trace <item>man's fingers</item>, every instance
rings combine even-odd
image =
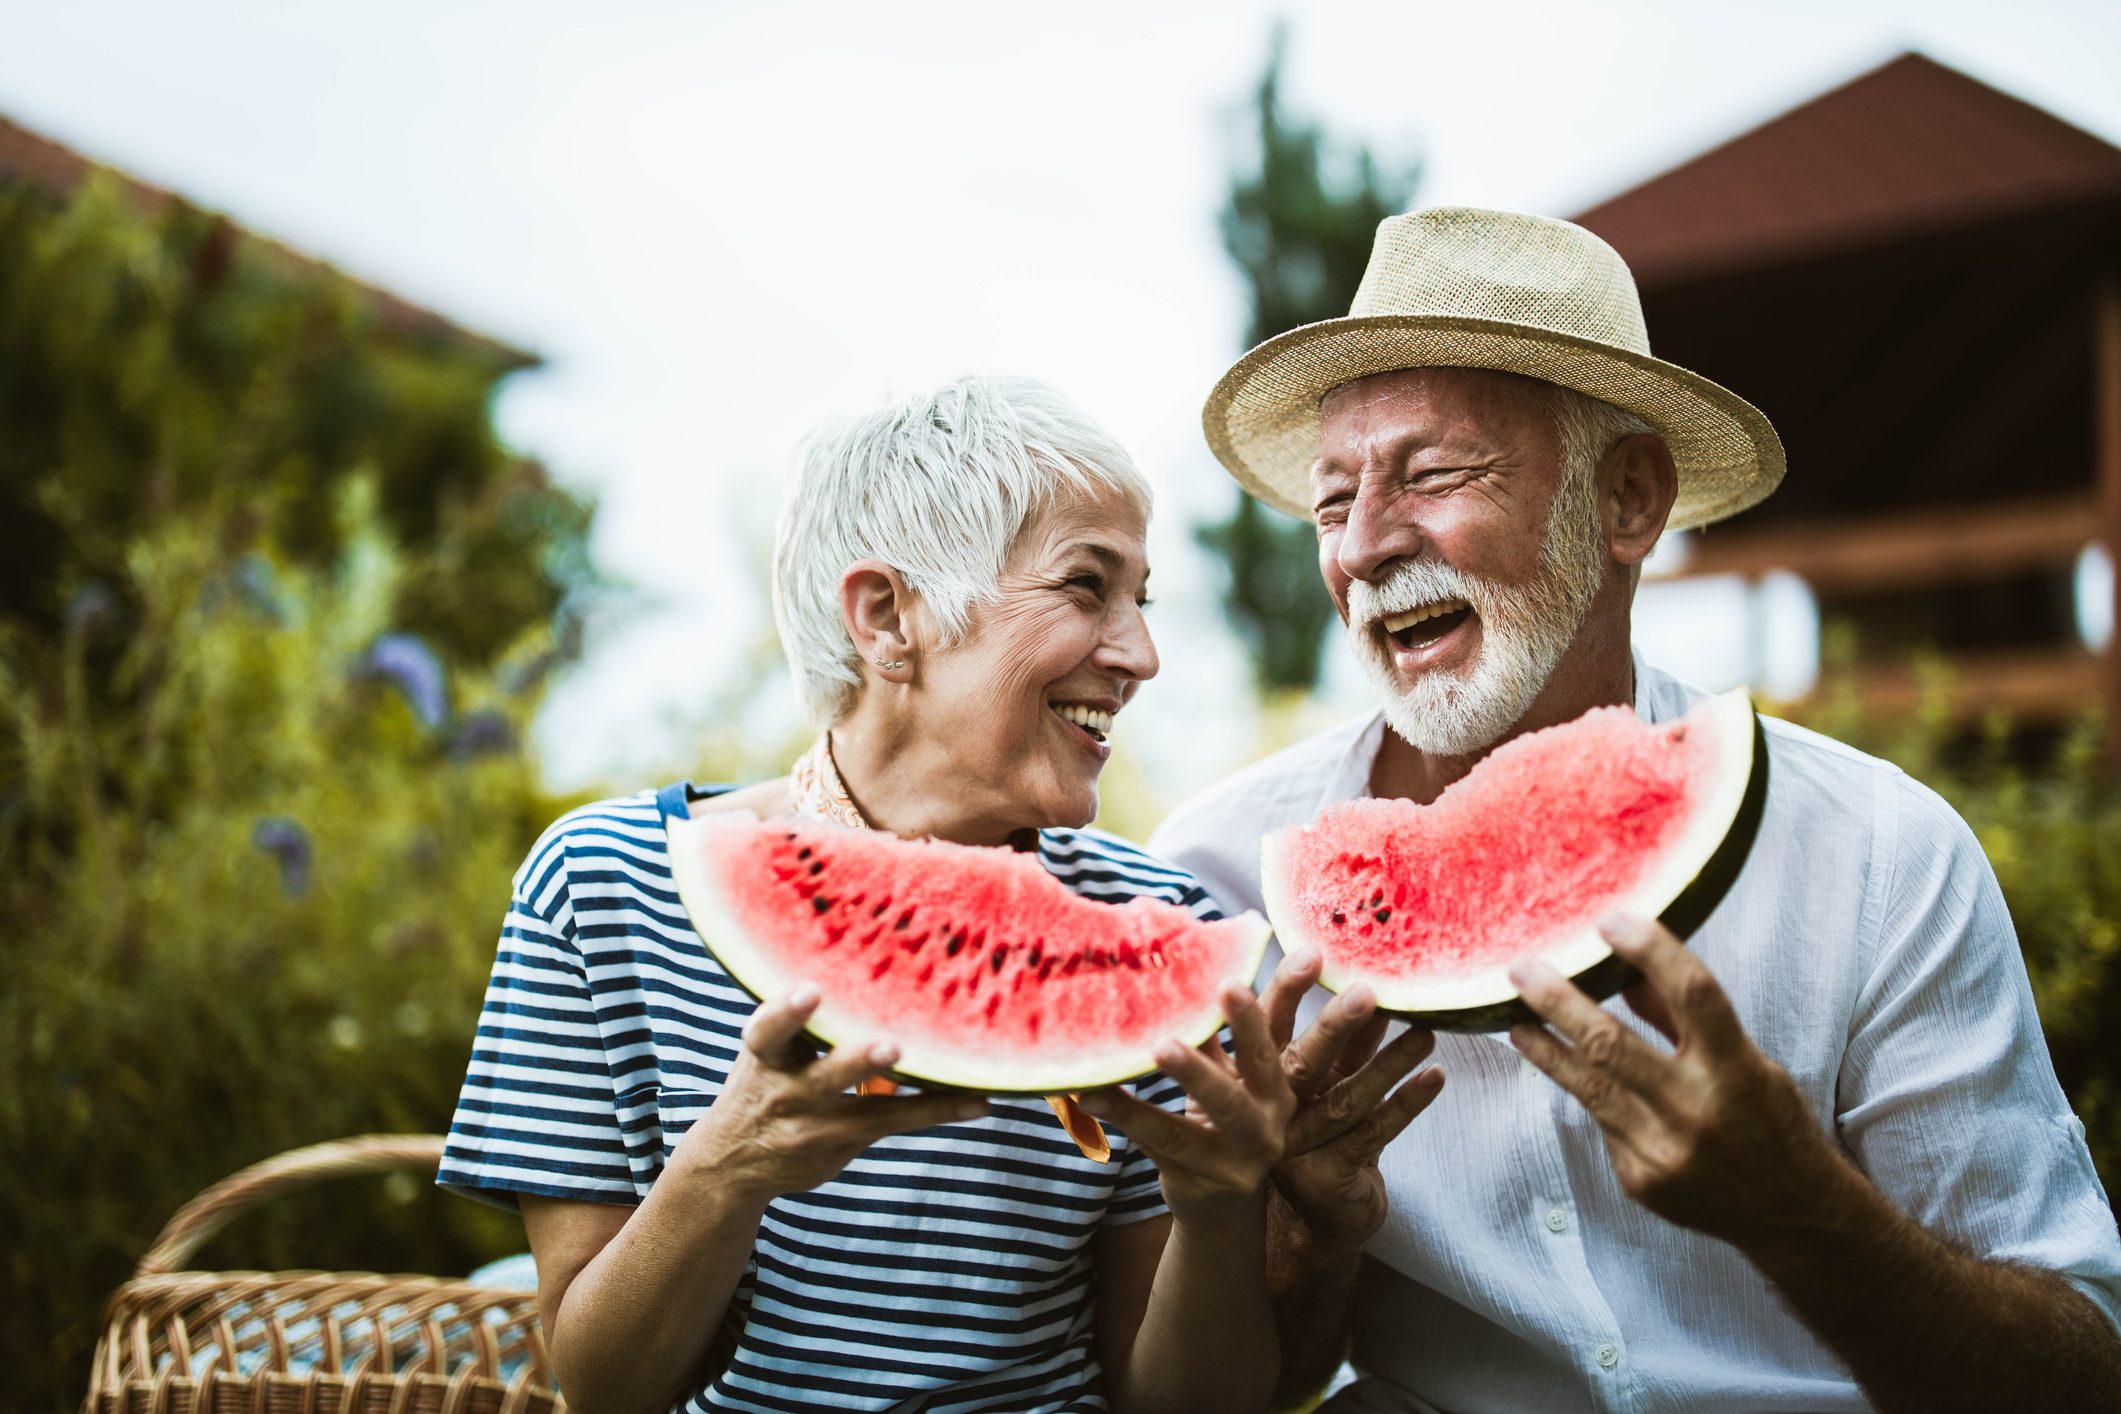
[[[1342,1083],[1349,1089],[1352,1102],[1363,1110],[1371,1109],[1388,1090],[1411,1073],[1434,1052],[1435,1036],[1433,1032],[1419,1029],[1409,1029],[1391,1041],[1371,1060]]]
[[[1673,934],[1657,922],[1615,913],[1600,921],[1601,932],[1616,953],[1639,970],[1663,1002],[1670,1019],[1675,1023],[1675,1041],[1697,1039],[1705,1048],[1720,1054],[1731,1054],[1745,1046],[1746,1034],[1726,994],[1704,963],[1681,944]]]
[[[1263,1099],[1274,1095],[1282,1079],[1280,1048],[1273,1040],[1267,1016],[1256,998],[1245,987],[1233,986],[1225,990],[1222,1000],[1232,1037],[1232,1051],[1237,1074],[1252,1093]]]
[[[819,1003],[819,993],[814,986],[804,983],[781,998],[764,1003],[754,1012],[743,1032],[744,1042],[761,1063],[772,1069],[793,1072],[809,1064],[814,1054],[811,1048],[800,1040],[804,1028]]]
[[[1626,988],[1622,995],[1631,1010],[1676,1046],[1679,1040],[1677,1023],[1656,988],[1645,979]]]
[[[1374,998],[1366,984],[1357,984],[1332,999],[1300,1037],[1282,1049],[1282,1065],[1285,1076],[1299,1100],[1308,1099],[1326,1087],[1343,1052],[1374,1015]]]
[[[1330,1075],[1336,1080],[1355,1073],[1372,1059],[1384,1037],[1392,1019],[1387,1013],[1373,1011],[1368,1020],[1362,1023],[1345,1043]]]
[[[1358,1131],[1357,1157],[1362,1165],[1375,1162],[1384,1149],[1395,1139],[1437,1098],[1445,1084],[1445,1073],[1440,1066],[1426,1069],[1402,1085],[1374,1110]]]
[[[1578,1048],[1570,1047],[1542,1028],[1522,1023],[1511,1028],[1510,1041],[1519,1052],[1582,1104],[1607,1134],[1632,1146],[1637,1135],[1655,1121],[1642,1097],[1619,1083],[1609,1071],[1583,1059]]]
[[[1268,1020],[1270,1032],[1277,1048],[1286,1047],[1293,1033],[1295,1018],[1302,999],[1316,983],[1322,966],[1322,959],[1316,949],[1307,947],[1286,956],[1273,974],[1261,998],[1263,1010]]]
[[[1511,965],[1509,975],[1526,1003],[1572,1045],[1575,1062],[1605,1071],[1621,1084],[1648,1097],[1661,1096],[1672,1080],[1671,1059],[1659,1053],[1550,966],[1536,959],[1524,958]]]
[[[1425,1030],[1408,1029],[1385,1046],[1361,1068],[1319,1094],[1299,1112],[1290,1126],[1288,1148],[1293,1154],[1319,1148],[1366,1123],[1389,1090],[1413,1072],[1434,1049],[1434,1033]]]

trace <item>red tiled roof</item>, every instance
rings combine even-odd
[[[2020,212],[2121,196],[2121,150],[2042,110],[1918,54],[1908,53],[1575,217],[1615,245],[1645,285],[1757,267],[1836,249],[1887,243],[1914,234]]]
[[[531,367],[541,361],[534,355],[466,329],[439,314],[351,276],[322,261],[251,231],[248,238],[270,249],[279,258],[304,271],[326,273],[355,287],[369,300],[385,327],[418,336],[437,338],[483,348],[509,368]],[[102,164],[95,163],[61,144],[0,116],[0,185],[11,180],[26,180],[57,194],[67,192]],[[130,192],[146,209],[157,210],[181,197],[123,173],[116,174]]]

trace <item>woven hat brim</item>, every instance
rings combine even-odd
[[[1571,335],[1506,321],[1457,316],[1384,315],[1342,317],[1297,328],[1268,340],[1247,353],[1217,382],[1203,409],[1203,433],[1216,456],[1248,492],[1287,514],[1310,519],[1309,471],[1317,453],[1320,399],[1342,384],[1377,373],[1424,366],[1472,367],[1512,372],[1565,386],[1641,416],[1664,436],[1678,468],[1678,493],[1667,527],[1684,530],[1726,518],[1759,503],[1779,485],[1786,467],[1782,444],[1767,418],[1749,403],[1709,379],[1648,355]]]

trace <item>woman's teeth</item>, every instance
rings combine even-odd
[[[1065,719],[1089,732],[1101,742],[1111,730],[1113,721],[1112,713],[1074,704],[1051,704],[1053,710]]]
[[[1388,634],[1396,634],[1431,618],[1460,611],[1469,607],[1464,600],[1446,599],[1404,613],[1388,617],[1383,620],[1383,627]]]

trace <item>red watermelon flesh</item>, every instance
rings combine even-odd
[[[1262,854],[1269,913],[1287,948],[1309,942],[1324,954],[1326,985],[1339,989],[1363,979],[1377,991],[1381,1006],[1448,1025],[1462,1009],[1472,1030],[1505,1015],[1491,1008],[1515,998],[1505,968],[1520,955],[1540,954],[1571,975],[1610,956],[1594,924],[1614,906],[1657,917],[1702,873],[1744,811],[1756,730],[1749,704],[1741,693],[1708,700],[1680,720],[1652,726],[1625,707],[1598,708],[1575,721],[1506,742],[1428,806],[1397,800],[1358,800],[1329,805],[1311,825],[1270,835]]]
[[[1169,1038],[1197,1045],[1223,1025],[1219,995],[1230,982],[1249,984],[1264,950],[1266,926],[1256,915],[1205,924],[1179,907],[1142,897],[1114,906],[1074,895],[1032,855],[732,813],[670,823],[669,836],[680,893],[695,926],[727,973],[756,996],[775,997],[808,980],[823,996],[810,1028],[820,1041],[888,1040],[902,1050],[894,1073],[907,1081],[997,1093],[1051,1094],[1113,1083],[1153,1071],[1153,1050]]]

